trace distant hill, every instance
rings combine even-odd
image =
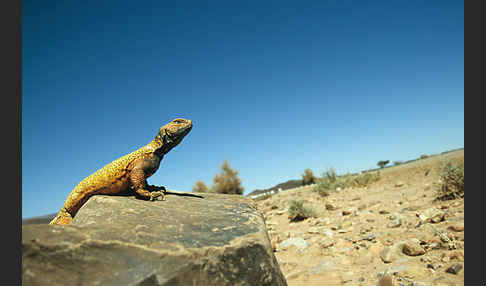
[[[289,180],[287,181],[279,184],[270,188],[266,189],[257,189],[247,194],[246,196],[257,195],[268,191],[281,189],[284,190],[295,188],[303,185],[303,184],[302,180]],[[457,151],[464,150],[464,147],[460,148],[459,148],[446,151],[442,152],[441,155]],[[401,164],[405,164],[413,162],[419,160],[421,160],[421,158],[417,158],[406,161],[405,161]],[[364,170],[361,172],[371,172],[380,170],[380,168],[376,168],[372,169]],[[430,157],[438,156],[438,154],[431,154],[427,156]],[[393,167],[392,163],[390,165],[383,167],[386,168]],[[351,174],[353,175],[361,173],[360,172],[356,173]]]
[[[41,216],[24,219],[23,218],[22,223],[23,225],[34,224],[47,224],[58,214],[56,213],[52,213],[54,214],[49,214]]]
[[[257,189],[246,195],[248,196],[255,195],[269,191],[273,190],[277,190],[280,188],[283,190],[295,188],[303,185],[303,184],[302,180],[289,180],[285,182],[278,184],[277,185],[267,189]]]

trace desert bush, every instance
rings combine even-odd
[[[311,169],[305,169],[304,172],[304,174],[302,174],[302,184],[304,185],[308,185],[316,183],[317,179],[317,178],[313,173]]]
[[[364,173],[353,176],[352,181],[352,186],[355,187],[366,187],[379,180],[381,176],[379,171],[374,173],[368,172]]]
[[[382,160],[378,161],[377,165],[381,168],[382,168],[388,164],[389,162],[389,160]]]
[[[206,193],[210,192],[210,190],[206,185],[204,182],[199,180],[195,184],[192,188],[192,192]]]
[[[437,199],[442,200],[446,200],[459,198],[464,197],[464,163],[460,163],[453,165],[450,161],[439,169],[439,175],[442,183],[438,191]]]
[[[370,172],[354,175],[350,174],[346,174],[339,177],[331,167],[328,171],[324,172],[322,178],[318,179],[316,187],[313,190],[323,197],[329,195],[331,191],[333,191],[340,187],[342,189],[350,187],[365,187],[379,180],[381,176],[379,172],[372,173]]]
[[[325,172],[324,172],[321,178],[317,179],[316,185],[313,189],[313,191],[317,192],[320,196],[328,196],[330,191],[337,189],[338,186],[339,188],[338,181],[338,177],[334,169],[332,167]]]
[[[395,165],[399,165],[403,164],[403,161],[394,161],[394,165],[397,166]]]
[[[213,186],[211,187],[211,191],[216,193],[227,194],[238,194],[242,196],[244,189],[241,185],[241,180],[238,176],[238,171],[231,168],[228,162],[225,160],[221,167],[222,171],[220,174],[216,174],[213,180]]]
[[[300,200],[290,200],[289,203],[288,212],[289,214],[288,218],[289,218],[291,222],[300,221],[306,219],[310,217],[315,217],[317,216],[315,210],[312,208],[304,205],[304,201]]]
[[[428,155],[424,154],[420,156],[420,159],[425,159],[429,157]]]

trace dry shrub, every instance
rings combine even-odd
[[[228,162],[225,160],[221,167],[222,170],[221,174],[216,174],[213,180],[213,185],[211,188],[212,192],[224,194],[235,194],[242,195],[244,190],[244,189],[241,185],[241,180],[238,176],[238,171],[231,168]]]
[[[288,211],[289,215],[288,218],[289,218],[291,222],[300,221],[306,219],[310,217],[315,217],[317,216],[315,211],[313,208],[305,206],[303,200],[292,200],[290,201],[289,202],[289,206]]]
[[[195,184],[192,188],[192,192],[203,193],[209,193],[210,191],[210,190],[206,185],[204,182],[199,180]]]
[[[334,191],[338,188],[344,189],[350,187],[366,187],[379,180],[381,176],[379,171],[374,173],[368,172],[361,174],[354,175],[348,174],[338,176],[333,168],[330,168],[328,171],[324,172],[321,178],[317,180],[317,185],[313,190],[323,197],[329,195],[331,191]]]
[[[352,186],[355,187],[366,187],[379,180],[381,176],[379,171],[373,174],[374,173],[365,172],[367,173],[360,174],[353,176],[352,181]]]
[[[446,165],[439,169],[439,175],[442,183],[437,193],[437,200],[448,200],[453,199],[460,198],[464,197],[464,162],[454,165],[449,161]]]
[[[308,185],[316,183],[317,179],[317,178],[313,173],[311,169],[305,169],[304,172],[304,174],[302,174],[302,181],[303,185]]]

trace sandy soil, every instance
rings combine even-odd
[[[257,207],[264,215],[270,239],[282,271],[290,286],[333,285],[377,285],[383,275],[392,276],[393,283],[384,283],[379,285],[464,285],[464,199],[444,201],[436,201],[436,192],[440,184],[438,169],[441,163],[449,161],[464,161],[464,151],[463,150],[419,160],[411,163],[383,169],[379,181],[366,188],[352,188],[333,192],[329,197],[320,197],[310,186],[284,191],[264,200],[256,201]],[[303,200],[317,212],[317,217],[298,222],[289,222],[287,209],[289,200]]]

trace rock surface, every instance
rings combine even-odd
[[[64,226],[39,224],[35,225],[23,225],[22,230],[22,285],[191,285],[287,285],[272,250],[262,215],[253,208],[250,200],[240,196],[211,194],[204,194],[204,198],[171,195],[167,196],[167,201],[150,202],[122,196],[94,196],[83,206],[70,225]]]

